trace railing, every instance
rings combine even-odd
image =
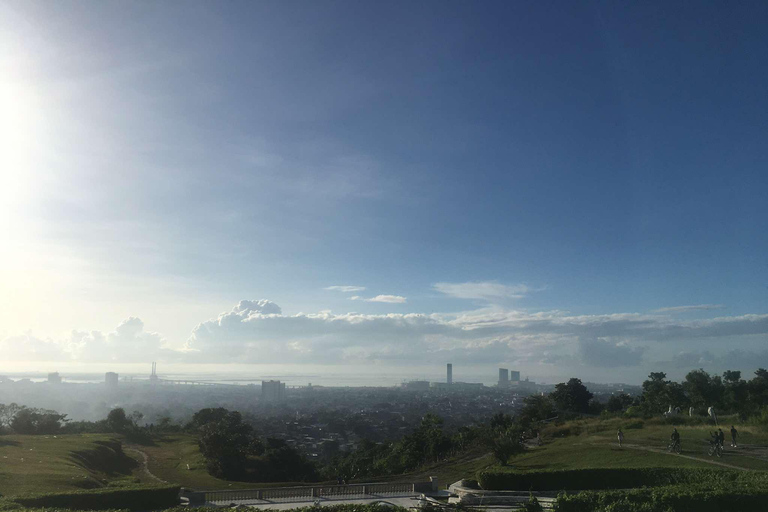
[[[202,497],[204,502],[209,503],[245,501],[309,501],[315,498],[340,498],[357,497],[406,494],[413,494],[417,484],[409,483],[370,483],[368,484],[333,485],[249,489],[242,489],[202,491],[194,494],[198,501]]]

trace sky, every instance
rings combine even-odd
[[[768,5],[764,2],[511,2],[407,1],[227,2],[165,1],[161,2],[0,0],[0,372],[29,367],[107,368],[118,364],[243,365],[348,366],[384,373],[420,366],[510,367],[543,382],[575,377],[593,381],[639,383],[652,370],[678,378],[699,366],[711,372],[768,367],[768,67]]]

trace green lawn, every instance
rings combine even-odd
[[[602,468],[655,467],[687,467],[712,468],[708,464],[690,459],[652,452],[622,448],[592,436],[582,435],[555,440],[540,447],[534,448],[519,456],[510,460],[509,467],[519,471],[564,470],[571,469]]]
[[[658,419],[644,421],[640,420],[615,418],[608,420],[591,419],[571,422],[545,430],[545,439],[551,435],[552,442],[514,460],[512,464],[533,464],[537,470],[550,463],[558,469],[572,469],[588,467],[628,467],[623,464],[638,467],[658,466],[689,466],[701,467],[709,461],[716,461],[745,469],[768,470],[768,461],[760,459],[761,454],[748,445],[768,445],[768,434],[755,427],[742,425],[735,425],[740,434],[738,442],[741,446],[735,449],[730,447],[730,423],[723,429],[726,433],[725,453],[722,458],[713,458],[707,455],[709,432],[715,428],[710,425],[677,425],[681,437],[682,454],[699,460],[695,461],[667,454],[661,454],[629,448],[618,449],[615,431],[622,426],[625,444],[663,450],[669,442],[670,435],[675,426]]]
[[[113,485],[144,483],[138,469],[137,462],[125,454],[121,455],[110,448],[111,444],[116,438],[112,435],[93,434],[89,435],[34,436],[14,435],[0,436],[0,495],[16,495],[31,492],[40,492],[72,490]]]
[[[149,456],[149,470],[158,477],[166,481],[195,489],[216,489],[274,487],[286,485],[306,485],[302,483],[269,483],[235,482],[218,479],[208,474],[205,468],[204,458],[200,454],[195,436],[190,434],[172,434],[155,441],[155,446],[137,446]],[[430,476],[436,476],[442,487],[463,478],[472,477],[479,471],[493,465],[494,459],[480,448],[439,463],[432,464],[413,472],[403,475],[364,479],[368,481],[428,481]]]

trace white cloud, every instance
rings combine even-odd
[[[715,354],[695,352],[700,343],[723,340],[751,340],[768,335],[768,315],[747,315],[691,321],[683,321],[670,316],[627,313],[600,315],[574,315],[561,311],[531,312],[490,308],[456,314],[392,314],[372,315],[357,313],[334,314],[329,311],[284,315],[279,305],[267,300],[242,300],[230,310],[196,326],[182,350],[167,348],[163,335],[145,330],[142,320],[134,317],[127,319],[110,333],[74,331],[69,338],[62,340],[37,339],[30,334],[0,339],[0,352],[6,360],[65,360],[95,362],[135,362],[151,360],[204,363],[334,363],[380,361],[400,364],[419,364],[425,361],[451,359],[471,363],[548,364],[570,369],[574,364],[591,368],[657,366],[657,362],[643,360],[651,347],[671,346],[683,353],[667,364],[700,366],[707,361],[768,365],[765,353],[736,353],[729,355]]]
[[[118,362],[122,363],[143,362],[152,359],[173,359],[178,357],[179,353],[165,347],[165,340],[159,333],[145,331],[143,322],[139,318],[130,317],[119,324],[114,331],[107,333],[96,331],[72,331],[67,339],[59,340],[41,339],[28,335],[8,337],[0,340],[0,352],[5,360],[44,361],[54,360],[58,361],[107,362]]]
[[[713,310],[722,309],[726,307],[724,305],[710,304],[703,304],[699,305],[680,306],[661,308],[651,311],[657,313],[682,313],[694,311],[705,310]]]
[[[632,347],[625,343],[621,342],[613,342],[593,337],[580,337],[578,344],[578,352],[582,362],[589,366],[603,367],[612,368],[617,367],[638,366],[642,361],[644,347]]]
[[[335,286],[330,286],[323,288],[326,290],[343,292],[344,293],[351,293],[356,292],[363,291],[367,288],[361,286],[341,285],[333,285]]]
[[[444,282],[434,283],[433,288],[438,291],[453,298],[474,299],[493,300],[509,298],[514,299],[518,299],[523,297],[532,290],[526,284],[510,285],[504,285],[496,282],[488,281],[483,282],[448,283]]]
[[[365,298],[358,296],[352,296],[348,298],[351,300],[356,300],[368,302],[393,303],[406,303],[407,300],[406,297],[394,295],[379,295],[369,298]]]

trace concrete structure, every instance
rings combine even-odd
[[[452,365],[453,364],[449,363],[447,365],[447,384],[450,385],[452,384]]]
[[[285,383],[283,383],[278,380],[272,380],[268,381],[262,381],[262,400],[270,402],[279,402],[283,400],[285,396]]]
[[[498,386],[501,387],[507,387],[509,383],[509,370],[505,368],[499,368],[498,371]]]
[[[61,384],[62,380],[62,379],[58,372],[52,372],[48,374],[48,383],[53,384]]]
[[[430,381],[425,381],[418,380],[412,381],[402,383],[401,387],[404,389],[418,391],[426,391],[430,389]]]
[[[150,381],[153,385],[157,383],[159,379],[156,372],[156,367],[157,363],[156,362],[152,362],[152,368],[150,377]]]
[[[114,372],[107,372],[105,375],[105,384],[107,388],[112,390],[117,389],[118,385],[118,374]]]
[[[520,381],[520,372],[518,371],[510,371],[509,374],[509,380],[513,382]]]

